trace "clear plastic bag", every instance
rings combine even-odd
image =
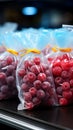
[[[18,110],[27,109],[33,109],[34,107],[41,106],[41,105],[44,106],[53,106],[57,105],[57,99],[54,85],[52,75],[48,62],[44,56],[43,54],[38,54],[30,53],[26,55],[21,59],[21,60],[17,67],[16,75],[17,83],[18,95],[20,100],[20,104],[18,106]]]

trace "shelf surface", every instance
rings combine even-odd
[[[73,105],[62,107],[57,107],[41,108],[37,108],[33,110],[22,110],[18,111],[17,109],[18,103],[19,105],[19,100],[17,99],[12,99],[10,100],[4,101],[0,101],[0,122],[4,123],[8,123],[11,127],[11,125],[14,127],[23,129],[27,127],[29,128],[27,129],[33,130],[37,130],[39,127],[39,130],[73,130]]]

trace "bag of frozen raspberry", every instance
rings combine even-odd
[[[54,54],[50,56],[52,57],[49,56],[48,58],[48,62],[50,62],[51,66],[52,73],[54,81],[55,87],[56,92],[58,100],[58,104],[61,106],[71,104],[73,103],[73,49],[68,47],[69,48],[63,48],[57,47],[59,48],[52,48],[52,52],[53,51],[55,52],[51,54]],[[51,62],[50,60],[51,57]]]
[[[18,106],[18,110],[27,109],[32,109],[39,106],[53,106],[57,105],[57,100],[54,84],[52,75],[50,67],[48,62],[46,58],[43,54],[42,52],[37,49],[28,49],[27,48],[26,53],[22,58],[18,64],[16,72],[16,76],[17,84],[18,94],[20,102],[20,104]]]

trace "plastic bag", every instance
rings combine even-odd
[[[50,68],[48,63],[45,57],[43,56],[45,55],[39,54],[40,55],[32,53],[31,54],[27,54],[27,55],[23,57],[19,64],[18,64],[16,73],[17,81],[17,85],[18,93],[20,94],[18,94],[21,104],[18,105],[18,110],[27,109],[31,109],[37,106],[43,105],[44,106],[53,106],[57,105],[57,101],[54,85],[52,76]]]
[[[55,51],[51,57],[49,55],[48,59],[49,63],[50,61],[53,76],[55,87],[56,92],[58,100],[58,104],[61,105],[67,105],[73,103],[73,49],[71,48],[61,48],[57,47],[59,48],[55,48]],[[51,62],[49,59],[49,58],[51,58]],[[52,50],[54,50],[53,48]]]

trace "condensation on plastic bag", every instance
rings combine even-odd
[[[48,63],[45,57],[41,54],[37,55],[39,54],[30,53],[32,54],[28,54],[22,58],[20,62],[17,67],[16,75],[17,83],[18,95],[20,100],[20,104],[19,104],[17,109],[19,110],[26,109],[33,109],[33,108],[41,105],[44,106],[53,106],[57,105],[57,99],[54,86],[53,80],[50,68]]]

